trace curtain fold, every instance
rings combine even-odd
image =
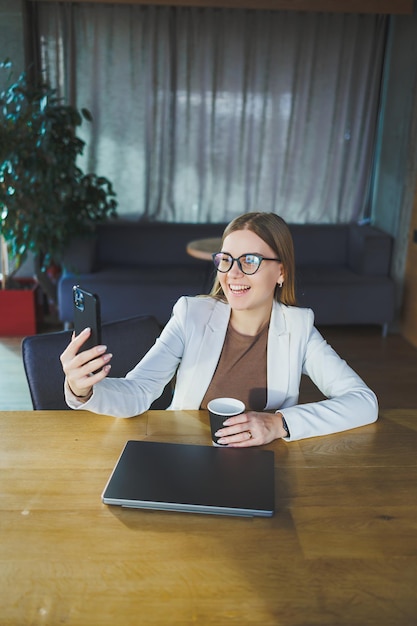
[[[366,217],[374,147],[387,18],[378,16],[214,9],[39,2],[38,23],[43,64],[52,83],[58,86],[62,95],[78,107],[87,107],[93,115],[92,125],[83,124],[80,135],[87,143],[83,167],[111,178],[118,195],[120,213],[157,220],[209,222],[226,221],[243,212],[253,210],[274,211],[290,222],[346,222]]]

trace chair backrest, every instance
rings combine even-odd
[[[64,410],[69,408],[65,403],[63,391],[64,376],[59,358],[71,339],[72,330],[63,331],[36,335],[25,337],[22,342],[22,352],[24,367],[34,410]],[[153,316],[138,316],[102,324],[102,341],[113,355],[111,377],[122,377],[133,368],[152,346],[160,333],[160,326]],[[172,394],[170,384],[168,384],[161,396],[152,404],[151,409],[165,409],[170,403]]]

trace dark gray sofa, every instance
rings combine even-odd
[[[221,236],[226,224],[190,224],[118,220],[98,226],[95,237],[75,243],[66,258],[66,269],[58,283],[58,304],[60,320],[67,326],[72,323],[72,287],[75,283],[99,295],[101,300],[103,322],[139,314],[153,314],[163,326],[169,318],[174,304],[181,295],[193,295],[209,292],[214,275],[211,263],[193,258],[186,253],[187,243],[195,239]],[[377,324],[383,326],[385,332],[394,315],[394,283],[390,277],[392,237],[371,226],[353,224],[333,225],[297,224],[290,226],[294,240],[296,259],[296,285],[298,304],[314,309],[317,325]]]
[[[187,244],[192,240],[208,237],[221,237],[226,224],[163,223],[158,222],[118,220],[98,225],[96,236],[74,244],[67,254],[64,261],[66,269],[58,284],[58,302],[59,318],[66,325],[72,322],[72,287],[75,283],[100,296],[103,322],[136,315],[151,314],[163,325],[168,321],[174,304],[181,295],[196,295],[209,291],[213,272],[209,263],[191,257],[186,251]]]
[[[389,323],[394,320],[395,306],[394,282],[390,276],[393,241],[391,236],[369,225],[348,224],[342,225],[306,225],[291,225],[296,257],[296,288],[298,305],[313,308],[317,325],[377,324],[382,326],[385,336]]]

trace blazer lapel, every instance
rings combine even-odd
[[[181,390],[177,388],[177,393],[174,404],[180,406],[199,407],[215,372],[224,342],[230,316],[230,306],[220,302],[213,308],[213,312],[205,327],[199,345],[195,347],[188,364],[193,363],[198,363],[198,367],[187,367],[188,374],[182,379]],[[267,403],[265,409],[276,410],[283,404],[288,394],[289,381],[290,349],[289,335],[286,325],[284,310],[284,306],[274,302],[268,337],[267,360],[267,376],[268,390]]]
[[[189,406],[200,406],[202,400],[211,381],[218,363],[223,346],[230,316],[230,307],[221,302],[217,303],[209,320],[205,327],[201,341],[194,356],[195,362],[199,364],[198,368],[194,368],[186,390],[186,404]]]
[[[268,337],[267,358],[267,384],[268,388],[266,410],[271,409],[277,410],[284,402],[288,395],[289,379],[290,355],[290,349],[289,334],[286,325],[284,310],[284,305],[274,302],[271,319]]]

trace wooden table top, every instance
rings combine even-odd
[[[153,411],[132,419],[117,419],[81,411],[47,412],[0,412],[0,622],[2,626],[55,625],[207,625],[352,626],[412,626],[417,616],[417,410],[384,411],[376,424],[339,434],[290,443],[278,441],[266,447],[275,451],[277,510],[272,518],[244,518],[124,509],[101,504],[101,493],[127,439],[138,439],[211,445],[207,411]]]
[[[200,239],[189,242],[187,246],[186,250],[189,255],[202,260],[212,261],[212,253],[220,251],[221,247],[221,243],[222,239],[221,238],[212,238]]]

